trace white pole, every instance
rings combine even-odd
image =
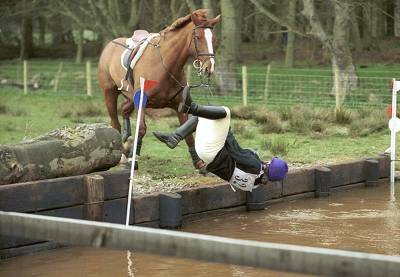
[[[138,106],[137,118],[135,134],[134,141],[134,145],[132,156],[132,161],[130,175],[129,190],[128,195],[127,206],[126,217],[126,221],[125,226],[129,226],[130,211],[131,205],[131,201],[133,186],[134,175],[135,169],[134,171],[136,160],[136,156],[138,137],[140,120],[141,116],[142,107],[144,91],[144,87],[145,79],[141,77],[140,78],[140,86],[141,88],[140,93],[139,108]]]
[[[390,182],[391,184],[390,189],[391,199],[395,201],[395,193],[394,189],[395,177],[395,173],[396,151],[396,127],[397,105],[397,93],[399,89],[398,84],[400,82],[396,82],[396,79],[393,79],[392,84],[392,113],[391,118],[393,126],[392,125],[391,132],[391,138],[390,151],[391,157],[390,178]]]
[[[242,82],[243,100],[243,105],[246,106],[247,106],[248,85],[247,74],[247,66],[243,65],[245,66],[242,66]]]
[[[25,95],[28,94],[28,62],[29,61],[25,60],[23,62],[23,81],[24,93]]]
[[[91,63],[92,62],[88,61],[86,63],[86,82],[87,94],[88,96],[92,96],[92,91],[91,74]]]

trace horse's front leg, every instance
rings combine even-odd
[[[196,150],[195,149],[195,142],[192,133],[185,138],[186,144],[187,144],[189,153],[192,159],[192,162],[195,168],[200,170],[201,171],[205,169],[205,164],[200,158],[197,154]],[[188,120],[188,115],[184,113],[181,113],[177,112],[177,114],[179,121],[181,125]]]
[[[137,142],[136,147],[136,152],[134,153],[135,150],[134,139],[131,135],[127,141],[127,145],[129,145],[129,152],[127,168],[131,166],[133,157],[135,157],[135,169],[138,169],[138,158],[139,160],[142,144],[142,140],[145,135],[147,130],[147,126],[145,122],[145,116],[144,109],[140,109],[140,118],[138,134]],[[128,122],[130,121],[128,116],[127,118]]]

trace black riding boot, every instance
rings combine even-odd
[[[180,104],[179,103],[178,111],[184,113],[189,113],[195,116],[198,116],[209,119],[218,119],[226,117],[227,114],[225,109],[221,106],[207,106],[199,105],[193,102],[192,101],[190,94],[190,89],[187,85],[183,91],[182,96],[182,100]]]
[[[175,132],[171,134],[158,132],[153,132],[154,136],[159,140],[164,143],[170,148],[172,149],[176,147],[180,141],[184,139],[187,136],[193,133],[196,129],[198,121],[198,117],[197,116],[193,116],[175,130]]]

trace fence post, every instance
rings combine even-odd
[[[243,99],[243,105],[246,106],[247,106],[248,85],[247,72],[247,66],[243,65],[245,66],[242,66],[242,81]]]
[[[339,75],[339,71],[336,67],[335,70],[334,74],[335,88],[335,115],[342,107],[342,106],[340,94],[340,89],[339,84],[340,86]]]
[[[192,67],[191,65],[187,65],[186,68],[186,75],[187,83],[190,84],[191,76],[191,71]]]
[[[23,79],[24,93],[25,95],[28,94],[28,62],[29,61],[25,60],[23,62]]]
[[[91,63],[92,62],[88,61],[86,63],[86,80],[87,94],[88,96],[92,96],[92,91],[91,74]]]
[[[266,77],[265,81],[264,98],[265,101],[268,97],[269,89],[270,69],[271,71],[271,63],[269,63],[267,67]]]
[[[59,67],[54,80],[54,92],[57,92],[58,90],[60,80],[63,66],[63,62],[62,61],[59,65]]]

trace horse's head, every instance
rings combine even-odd
[[[214,72],[215,66],[215,56],[213,46],[214,41],[215,43],[215,37],[213,37],[213,29],[216,24],[220,21],[220,15],[212,19],[206,19],[205,14],[203,13],[197,13],[196,11],[191,13],[191,21],[193,22],[194,26],[192,33],[191,45],[190,50],[191,54],[195,59],[194,66],[198,68],[203,75],[210,76]]]

